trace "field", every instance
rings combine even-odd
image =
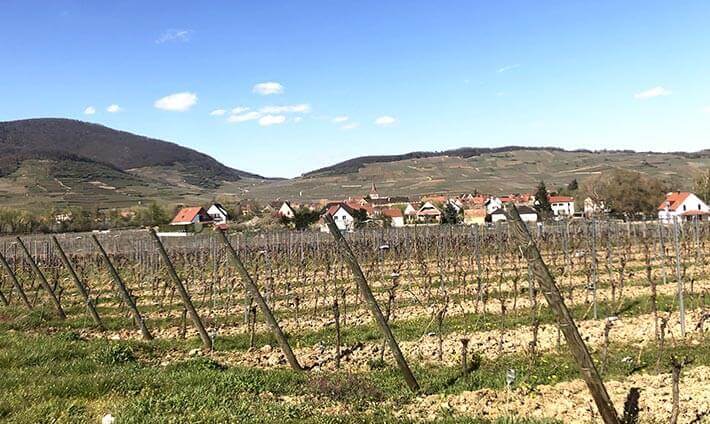
[[[693,179],[710,165],[710,155],[700,152],[695,158],[686,154],[627,152],[594,152],[521,149],[503,153],[486,153],[468,158],[445,156],[378,163],[367,163],[355,172],[347,169],[335,175],[323,174],[276,181],[248,186],[242,182],[226,184],[217,191],[228,193],[238,193],[234,186],[247,191],[249,198],[270,201],[275,199],[304,200],[334,199],[367,194],[373,181],[377,184],[380,194],[386,196],[414,196],[438,192],[467,193],[474,190],[495,195],[531,192],[539,181],[544,180],[550,189],[567,186],[574,178],[580,183],[592,176],[618,169],[633,170],[657,179],[676,189],[690,190],[693,186]],[[689,172],[675,172],[686,168]]]
[[[0,420],[10,422],[98,422],[109,413],[119,422],[395,422],[497,423],[600,422],[599,416],[545,298],[533,280],[507,225],[486,228],[450,226],[363,230],[346,238],[421,389],[416,394],[409,389],[331,234],[293,232],[231,235],[229,240],[277,320],[302,370],[292,369],[259,305],[246,289],[218,233],[162,240],[171,262],[185,286],[209,338],[205,344],[180,297],[157,244],[146,230],[96,235],[132,297],[123,298],[90,234],[68,234],[57,237],[97,312],[98,320],[89,314],[86,302],[63,262],[58,247],[46,236],[22,237],[57,300],[55,304],[16,238],[0,239],[0,248],[18,282],[3,268],[0,288],[10,305],[0,305]],[[620,414],[630,387],[640,387],[639,416],[643,423],[669,422],[673,404],[671,360],[688,358],[679,375],[679,423],[704,422],[710,412],[710,297],[710,224],[685,222],[682,226],[601,221],[531,227],[532,235],[557,284]],[[15,284],[21,286],[28,300],[25,305]]]

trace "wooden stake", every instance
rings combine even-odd
[[[199,334],[205,349],[210,350],[213,348],[212,341],[203,324],[191,300],[189,295],[175,269],[160,239],[157,235],[154,229],[150,228],[149,232],[153,238],[158,248],[160,254],[171,278],[180,296],[184,306],[188,313]]]
[[[676,260],[677,293],[680,318],[680,324],[681,336],[685,339],[686,331],[686,319],[684,299],[684,287],[681,270],[680,248],[679,241],[679,225],[677,217],[674,221],[674,244]]]
[[[10,278],[14,288],[18,293],[23,303],[27,308],[31,310],[32,306],[27,297],[22,287],[12,269],[3,254],[0,251],[0,262],[3,266]]]
[[[602,417],[603,421],[607,424],[619,424],[619,418],[588,350],[569,311],[566,306],[558,288],[527,228],[521,219],[517,209],[514,204],[509,204],[509,220],[512,224],[513,233],[518,240],[520,249],[524,254],[532,270],[533,274],[547,301],[559,321],[561,329],[583,377]]]
[[[29,263],[33,271],[39,279],[42,286],[47,292],[55,306],[59,318],[63,320],[66,319],[66,315],[63,309],[59,300],[43,274],[39,268],[25,245],[19,235],[16,239],[28,260]]]
[[[292,350],[289,343],[266,302],[231,244],[223,230],[219,230],[220,237],[229,255],[233,265],[237,268],[244,284],[256,302],[271,328],[288,362],[293,369],[299,371],[303,370]]]
[[[330,232],[349,266],[357,282],[360,292],[367,302],[371,312],[375,318],[387,342],[408,385],[413,392],[419,391],[419,386],[393,335],[371,290],[355,256],[349,246],[347,242],[336,225],[331,215],[325,213],[324,218],[328,226]]]
[[[96,247],[99,251],[110,274],[116,285],[123,300],[128,306],[134,319],[142,334],[144,340],[152,340],[153,338],[143,319],[137,306],[116,269],[112,263],[106,252],[96,236],[92,233],[91,237]]]
[[[0,292],[0,303],[1,301],[4,306],[9,306],[9,302],[2,292],[1,290]]]
[[[78,291],[79,291],[85,302],[90,315],[97,326],[100,330],[104,331],[105,327],[102,322],[93,302],[91,299],[85,286],[77,274],[74,268],[60,244],[56,236],[52,236],[52,240],[59,253],[60,258],[71,277]]]

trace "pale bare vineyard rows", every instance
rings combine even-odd
[[[470,350],[491,358],[510,353],[536,354],[559,347],[560,339],[555,324],[538,319],[548,304],[529,282],[528,268],[504,224],[493,227],[419,227],[412,229],[363,230],[346,236],[388,321],[397,325],[415,321],[423,323],[416,338],[401,341],[402,350],[410,363],[458,364],[462,338],[470,339]],[[709,223],[686,223],[681,226],[641,223],[575,221],[532,227],[531,231],[570,308],[579,308],[575,318],[591,349],[597,350],[614,343],[647,344],[662,336],[681,337],[681,331],[704,333],[708,310],[710,234]],[[342,332],[368,325],[372,321],[350,272],[328,234],[287,232],[253,235],[235,234],[229,238],[285,331],[301,363],[319,368],[335,368],[333,342],[335,300]],[[254,335],[253,349],[216,350],[213,355],[224,362],[263,367],[281,366],[286,362],[278,349],[258,342],[269,331],[240,282],[216,234],[207,233],[187,238],[171,238],[162,240],[210,335],[216,340],[237,335]],[[71,319],[78,322],[84,336],[117,339],[141,338],[88,234],[65,234],[58,238],[109,329],[101,333],[94,328],[82,300],[49,237],[43,236],[22,237]],[[160,338],[193,337],[197,334],[190,324],[156,247],[146,230],[101,234],[97,236],[119,271],[154,337]],[[0,239],[0,251],[5,255],[33,306],[53,312],[39,281],[13,238]],[[373,359],[392,361],[381,340],[365,340],[344,356],[340,367],[365,370]],[[626,302],[641,298],[673,298],[670,311],[652,311],[624,318]],[[478,320],[526,318],[506,327],[469,330],[466,323]],[[19,302],[3,269],[0,290],[13,302]],[[679,278],[684,286],[685,329],[680,329]],[[618,314],[623,318],[605,335],[605,317]],[[317,334],[330,336],[314,343],[304,336]]]

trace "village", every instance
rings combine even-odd
[[[213,203],[207,207],[193,206],[180,208],[168,226],[163,226],[162,236],[188,235],[208,225],[224,229],[231,228],[229,224],[239,218],[253,217],[251,223],[263,216],[270,217],[282,224],[302,230],[311,228],[325,232],[329,231],[321,215],[330,214],[341,232],[352,232],[359,228],[370,227],[388,227],[395,228],[441,224],[486,225],[506,221],[509,204],[515,204],[523,222],[530,223],[546,220],[559,221],[563,220],[600,218],[608,215],[610,211],[605,206],[603,201],[596,202],[588,197],[583,200],[581,208],[576,207],[576,199],[572,196],[548,194],[545,203],[528,193],[497,196],[478,193],[469,193],[457,195],[436,194],[424,195],[416,198],[381,195],[373,181],[368,195],[350,197],[342,200],[299,203],[286,200],[273,201],[262,207],[252,202],[242,202],[233,213],[219,203]],[[648,217],[666,223],[676,221],[699,221],[708,220],[710,216],[710,207],[693,192],[668,192],[665,199],[657,208],[657,215]],[[294,224],[304,214],[303,222]]]

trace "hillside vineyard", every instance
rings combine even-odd
[[[596,415],[548,306],[505,224],[488,227],[428,227],[364,230],[346,236],[381,309],[424,393],[418,397],[387,386],[377,390],[384,404],[398,403],[395,416],[401,419],[434,419],[448,412],[459,416],[507,417],[511,402],[519,415],[553,416],[566,422],[587,422]],[[188,238],[171,238],[163,241],[169,261],[180,278],[211,341],[211,349],[199,350],[198,334],[149,232],[138,230],[96,236],[127,289],[153,342],[135,344],[146,337],[89,234],[68,234],[57,237],[58,245],[45,235],[21,238],[68,316],[60,320],[16,239],[0,239],[0,251],[7,262],[0,283],[6,302],[2,325],[11,330],[33,333],[74,331],[81,340],[110,340],[131,344],[147,368],[201,357],[222,367],[251,367],[269,373],[287,369],[288,363],[251,292],[245,290],[218,233],[204,233]],[[692,351],[694,361],[685,368],[680,391],[690,397],[681,404],[680,415],[687,423],[708,407],[708,392],[697,391],[706,381],[710,355],[707,339],[710,280],[710,223],[659,224],[590,221],[536,225],[529,229],[606,383],[619,412],[630,387],[643,385],[640,418],[661,417],[670,401],[668,360]],[[366,379],[385,378],[392,387],[405,387],[391,357],[350,272],[329,234],[280,232],[250,236],[242,234],[229,235],[229,241],[286,336],[300,365],[313,377],[340,369]],[[328,407],[347,408],[349,400],[319,393],[311,400],[297,398],[291,402],[313,402],[313,414],[326,413]],[[60,254],[63,249],[98,316],[102,332]],[[20,285],[29,302],[23,305],[16,284]],[[40,319],[26,314],[26,310],[42,311]]]

